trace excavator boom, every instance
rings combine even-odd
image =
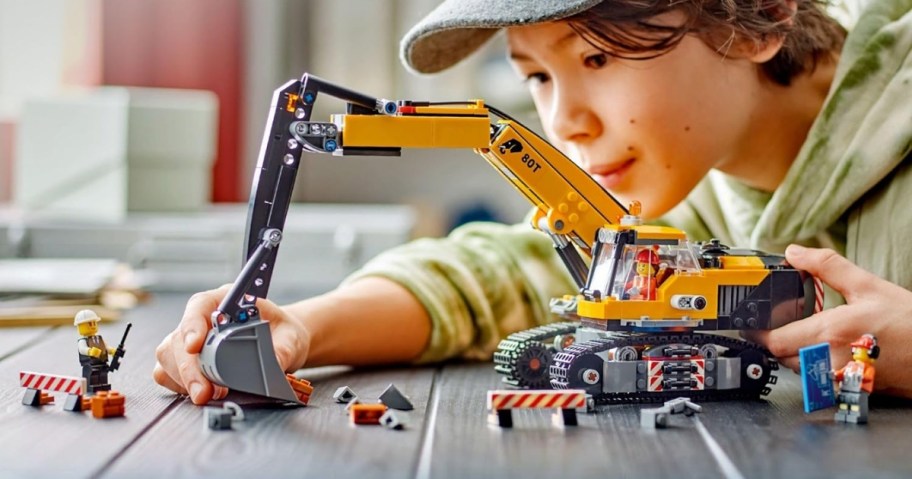
[[[211,315],[212,326],[200,356],[203,373],[219,385],[284,401],[297,401],[276,360],[268,325],[260,318],[255,299],[267,296],[301,156],[304,152],[348,155],[398,156],[403,148],[469,148],[478,153],[537,208],[532,225],[548,234],[578,285],[583,286],[589,269],[585,257],[592,256],[591,246],[601,226],[617,223],[628,211],[576,164],[531,130],[480,100],[438,103],[407,101],[394,102],[365,95],[306,74],[299,80],[290,81],[275,90],[253,180],[248,213],[244,267],[218,309]],[[346,113],[332,116],[329,121],[311,121],[312,109],[320,94],[346,101]]]

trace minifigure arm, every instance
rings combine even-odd
[[[80,338],[77,342],[77,347],[78,353],[83,355],[87,355],[94,358],[98,358],[102,352],[99,348],[89,347],[86,338]]]
[[[79,354],[86,355],[90,355],[90,348],[88,347],[86,338],[80,338],[77,342],[77,349]]]
[[[862,383],[862,389],[869,392],[873,391],[873,386],[875,374],[875,366],[868,364],[865,368]]]
[[[841,368],[832,372],[832,379],[837,382],[841,383],[844,377],[845,367]]]

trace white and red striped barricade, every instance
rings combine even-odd
[[[496,415],[498,426],[506,428],[512,427],[512,409],[558,409],[565,426],[577,426],[576,408],[586,408],[586,394],[584,390],[492,390],[487,392],[487,407],[492,416]]]
[[[83,398],[87,390],[87,383],[85,378],[24,371],[19,372],[20,386],[27,388],[22,401],[23,405],[38,406],[54,403],[54,399],[47,392],[62,392],[68,394],[64,409],[72,411],[83,411],[87,406]]]

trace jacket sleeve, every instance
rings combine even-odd
[[[472,359],[488,359],[502,337],[513,332],[549,322],[553,319],[548,306],[550,298],[575,292],[575,286],[547,237],[525,225],[506,225],[491,223],[471,223],[455,230],[447,237],[440,239],[420,239],[381,254],[347,279],[346,283],[367,276],[382,276],[402,284],[425,306],[433,323],[430,341],[417,363],[434,362],[456,357]]]

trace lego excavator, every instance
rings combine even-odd
[[[326,153],[338,156],[365,155],[398,156],[403,148],[472,148],[536,207],[532,225],[549,236],[580,292],[552,300],[551,309],[566,320],[510,335],[501,342],[495,355],[495,369],[510,386],[525,388],[585,389],[597,403],[657,401],[684,395],[704,399],[755,398],[769,392],[778,364],[768,351],[751,343],[701,331],[771,329],[812,314],[816,299],[814,278],[789,266],[781,256],[730,248],[715,241],[702,244],[691,243],[682,231],[668,227],[641,224],[637,202],[628,210],[566,156],[531,130],[481,100],[438,103],[388,100],[367,96],[307,74],[275,90],[251,191],[247,225],[246,263],[232,288],[211,318],[211,327],[200,356],[202,370],[209,379],[228,388],[288,402],[298,401],[277,361],[268,324],[260,318],[255,300],[267,296],[302,152]],[[321,94],[346,101],[346,114],[332,115],[329,122],[310,121],[314,105]]]

